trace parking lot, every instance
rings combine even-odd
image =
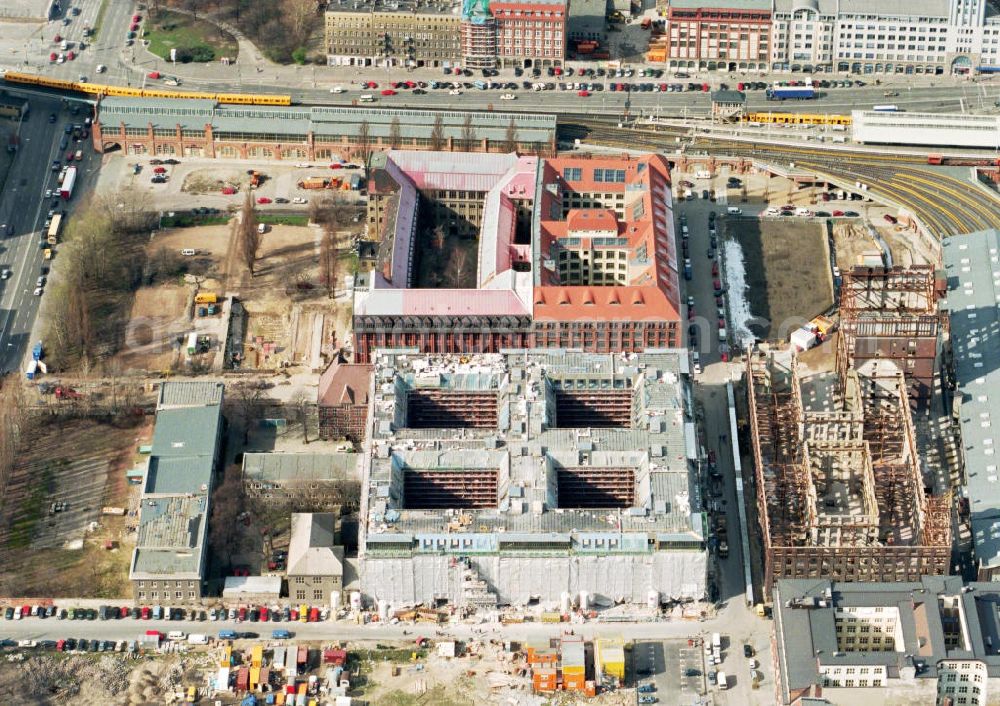
[[[666,640],[662,641],[641,641],[636,643],[633,649],[634,670],[636,675],[636,686],[652,684],[655,688],[650,692],[644,692],[656,697],[659,704],[686,706],[697,703],[705,693],[705,673],[700,647],[695,642],[686,640]]]

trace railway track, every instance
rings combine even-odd
[[[914,213],[936,237],[945,237],[1000,226],[1000,199],[939,168],[928,167],[925,155],[873,154],[869,152],[844,150],[833,151],[801,146],[786,146],[738,141],[699,135],[689,127],[660,126],[655,129],[622,129],[613,121],[575,119],[560,126],[560,140],[575,140],[624,149],[647,149],[657,151],[674,151],[677,137],[688,137],[687,149],[689,153],[707,153],[750,158],[773,163],[793,163],[799,168],[838,179],[866,184],[869,191],[898,203]]]

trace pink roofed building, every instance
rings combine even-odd
[[[530,347],[575,347],[602,353],[680,346],[679,284],[667,161],[653,154],[637,158],[566,158],[543,160],[533,156],[392,151],[374,157],[369,179],[368,236],[380,244],[375,270],[356,294],[354,322],[355,360],[366,363],[374,349],[408,347],[426,352],[471,353]],[[421,257],[443,257],[463,246],[476,255],[449,288],[427,285]],[[449,242],[449,249],[433,253],[435,240]]]

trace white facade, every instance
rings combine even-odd
[[[984,149],[1000,149],[1000,116],[980,115],[896,112],[852,111],[852,134],[854,142],[872,144],[906,144],[945,147],[966,147]]]
[[[970,73],[980,66],[1000,66],[1000,17],[986,18],[986,0],[923,0],[864,3],[859,0],[773,0],[771,69],[776,71],[827,72],[878,74],[932,74]]]

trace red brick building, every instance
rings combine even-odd
[[[496,22],[497,41],[496,47],[499,66],[545,67],[561,65],[565,55],[568,6],[566,0],[535,0],[531,2],[490,2],[490,11]]]
[[[373,369],[371,365],[361,364],[349,364],[336,359],[321,376],[318,391],[318,411],[320,436],[324,439],[345,438],[355,443],[359,443],[364,439],[367,420],[369,389]]]
[[[712,4],[698,1],[676,0],[668,4],[665,30],[666,60],[671,69],[680,70],[767,71],[770,60],[772,17],[770,0],[749,0],[728,5],[724,2]]]

